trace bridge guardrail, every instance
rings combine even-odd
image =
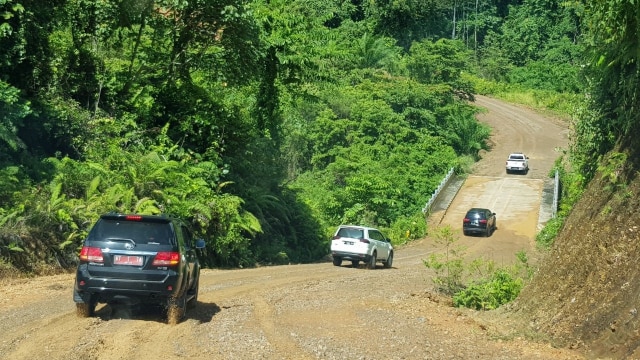
[[[557,170],[555,171],[554,186],[553,202],[552,206],[551,217],[554,218],[557,216],[557,212],[559,200],[560,192],[560,180],[559,171]]]
[[[431,210],[432,205],[437,199],[441,192],[447,185],[452,178],[455,172],[453,167],[452,167],[441,182],[428,201],[423,208],[422,211],[425,216],[428,216]]]

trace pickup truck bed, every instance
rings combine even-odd
[[[526,174],[528,172],[529,168],[528,162],[528,158],[525,154],[521,153],[513,153],[509,155],[509,156],[506,162],[506,170],[507,174],[514,172],[521,172]]]

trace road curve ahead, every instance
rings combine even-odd
[[[491,150],[482,154],[482,158],[475,166],[472,173],[463,184],[450,206],[442,216],[439,226],[448,225],[453,228],[472,257],[482,257],[502,263],[511,263],[515,261],[515,254],[521,250],[532,254],[535,249],[535,236],[539,228],[541,203],[544,187],[552,187],[553,183],[549,175],[554,163],[568,145],[568,125],[558,120],[550,119],[530,110],[478,95],[475,103],[487,111],[478,116],[479,121],[488,124],[492,129],[490,140]],[[489,238],[474,236],[463,236],[462,231],[462,220],[467,210],[473,207],[482,207],[492,209],[497,215],[498,230]],[[505,165],[509,153],[522,151],[529,157],[530,171],[526,174],[506,174]]]

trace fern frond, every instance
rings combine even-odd
[[[97,189],[101,181],[101,177],[99,175],[95,177],[91,180],[91,181],[87,187],[86,192],[86,197],[87,201],[89,199],[97,193]]]
[[[18,211],[14,211],[4,216],[0,217],[0,227],[3,227],[5,223],[16,216],[17,212]]]
[[[233,181],[227,181],[225,182],[219,183],[217,187],[216,192],[219,193],[221,192],[223,188],[234,183]]]
[[[236,218],[238,226],[243,230],[254,236],[258,233],[262,233],[262,227],[258,218],[251,213],[246,211],[241,211]]]
[[[154,199],[148,198],[142,198],[136,203],[134,207],[133,212],[139,214],[147,214],[151,215],[160,214],[161,210],[158,208],[157,204]]]
[[[61,243],[58,245],[59,249],[63,250],[65,247],[74,243],[75,238],[77,238],[78,233],[75,231],[74,231],[68,235],[65,241]]]

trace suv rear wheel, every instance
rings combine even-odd
[[[384,267],[387,268],[391,268],[393,263],[393,252],[390,252],[386,262],[384,263]]]
[[[338,257],[333,257],[333,265],[336,266],[340,266],[342,263],[342,258]]]
[[[377,257],[377,253],[375,250],[372,255],[367,264],[367,268],[370,269],[375,269],[376,267]]]
[[[178,324],[181,321],[185,314],[186,306],[186,294],[182,294],[179,298],[175,299],[170,299],[167,310],[167,322],[172,325]]]
[[[83,303],[76,303],[76,312],[79,318],[80,317],[85,318],[90,317],[94,315],[96,305],[95,303],[91,304]]]
[[[94,296],[89,296],[88,302],[84,300],[76,290],[74,290],[74,301],[76,301],[76,312],[78,317],[85,318],[90,317],[94,315],[97,302]]]
[[[187,304],[187,308],[192,309],[196,307],[197,303],[199,288],[199,275],[195,282],[192,289],[189,290],[188,293],[192,297],[188,300]]]

